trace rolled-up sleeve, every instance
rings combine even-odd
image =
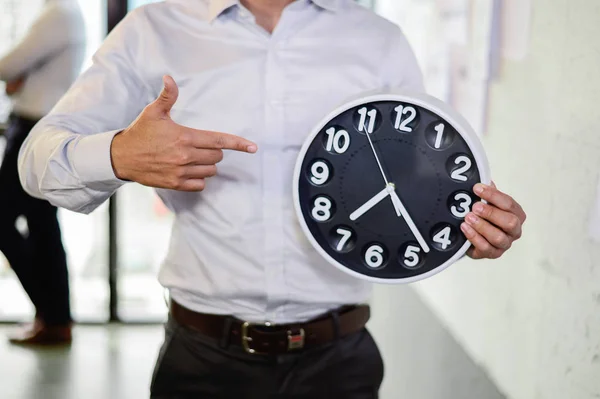
[[[126,128],[148,103],[149,89],[136,70],[136,60],[143,49],[140,32],[142,15],[134,10],[112,32],[95,55],[92,66],[80,77],[52,111],[35,126],[21,148],[19,156],[19,175],[24,189],[32,196],[45,199],[57,206],[81,213],[89,213],[105,201],[124,183],[115,176],[110,157],[110,148],[114,135]]]

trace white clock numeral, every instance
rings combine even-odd
[[[455,217],[460,218],[464,218],[470,212],[470,208],[472,204],[472,198],[468,194],[464,193],[459,193],[455,195],[454,200],[459,201],[458,208],[455,204],[451,206],[451,212]]]
[[[311,180],[314,184],[318,185],[322,185],[326,183],[329,179],[330,175],[330,171],[328,166],[325,162],[321,161],[316,161],[311,167]]]
[[[342,237],[338,243],[336,249],[339,252],[341,252],[352,236],[352,232],[348,230],[341,228],[336,229],[336,233],[342,236]]]
[[[417,115],[415,108],[411,107],[405,107],[401,105],[395,108],[397,115],[395,122],[395,129],[409,133],[413,131],[412,127],[408,126],[411,122],[413,122]],[[409,117],[403,120],[403,116],[410,113]]]
[[[334,151],[339,154],[342,154],[346,152],[350,145],[350,138],[349,133],[345,130],[340,130],[336,132],[336,129],[332,127],[327,130],[326,133],[328,136],[326,147],[327,151]]]
[[[433,241],[441,245],[442,250],[446,250],[452,243],[450,239],[451,233],[451,227],[448,226],[443,229],[433,237]]]
[[[444,133],[445,129],[445,124],[441,123],[434,127],[437,134],[434,146],[437,150],[441,147]]]
[[[418,265],[420,261],[419,252],[420,254],[421,248],[415,246],[409,245],[406,249],[404,256],[404,260],[403,262],[407,267],[412,268]]]
[[[377,114],[377,110],[375,109],[368,111],[367,107],[362,107],[358,112],[361,116],[359,124],[359,129],[358,127],[359,132],[365,132],[371,134],[374,132]],[[367,116],[370,119],[367,126]]]
[[[384,251],[382,247],[378,245],[373,245],[366,251],[365,256],[365,261],[368,266],[373,269],[376,269],[382,266],[384,262],[384,258],[383,255]]]
[[[463,174],[468,171],[469,171],[472,165],[472,161],[466,156],[458,156],[454,162],[457,166],[458,165],[464,164],[455,170],[451,173],[451,178],[458,181],[466,182],[469,179]]]
[[[312,215],[314,219],[320,222],[325,222],[331,218],[332,201],[325,197],[319,197],[315,199],[314,206],[312,210]]]

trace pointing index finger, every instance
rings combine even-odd
[[[257,152],[257,145],[253,142],[242,137],[226,133],[213,131],[200,130],[188,128],[191,132],[192,141],[192,145],[197,148],[209,149],[232,150],[243,152],[252,153]]]

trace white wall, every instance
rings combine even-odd
[[[464,261],[435,277],[416,286],[417,290],[474,358],[486,368],[499,387],[513,399],[591,399],[600,397],[600,245],[588,237],[588,221],[600,175],[600,0],[535,0],[530,55],[522,62],[503,62],[499,80],[492,85],[489,129],[484,141],[491,162],[494,181],[520,201],[529,215],[523,238],[502,260],[480,262]],[[396,0],[380,0],[381,10],[389,9]]]

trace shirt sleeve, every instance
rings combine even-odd
[[[95,55],[92,66],[80,77],[52,111],[35,126],[21,148],[19,156],[19,176],[24,189],[32,196],[45,199],[57,206],[81,213],[90,213],[111,196],[124,182],[115,177],[111,162],[110,149],[114,135],[128,126],[139,114],[147,103],[149,90],[137,72],[135,64],[135,53],[142,46],[137,14],[133,11],[112,32]]]
[[[388,89],[400,89],[409,92],[421,93],[425,92],[422,73],[414,52],[409,43],[406,37],[399,27],[394,26],[394,32],[389,36],[389,41],[384,59],[389,60],[383,64],[384,66],[383,76]]]
[[[71,22],[72,14],[78,10],[64,7],[55,4],[46,8],[33,24],[19,43],[0,59],[0,80],[11,81],[27,74],[27,72],[65,48],[74,40],[84,40],[77,39],[77,35],[72,32],[74,26]]]

